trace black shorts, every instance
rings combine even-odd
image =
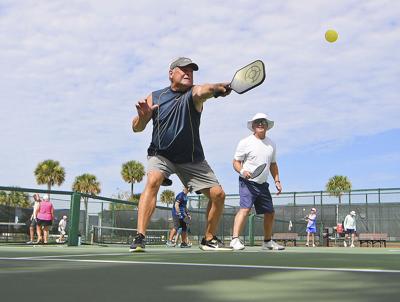
[[[173,217],[174,225],[174,229],[179,230],[177,229],[182,228],[182,231],[185,232],[186,232],[187,228],[187,225],[183,219],[179,219],[179,217],[174,215]]]
[[[353,229],[347,229],[346,232],[346,234],[351,234],[355,233],[355,230]]]
[[[52,220],[43,220],[37,219],[37,223],[39,226],[43,226],[43,227],[47,226],[51,226],[52,224]]]

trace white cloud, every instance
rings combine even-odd
[[[3,2],[0,6],[0,65],[1,130],[2,135],[0,184],[36,187],[32,171],[39,161],[49,158],[58,159],[67,170],[67,180],[63,188],[69,189],[75,176],[85,172],[96,174],[102,183],[105,196],[114,193],[117,186],[129,188],[120,178],[119,171],[121,163],[134,158],[145,163],[145,154],[150,138],[151,128],[140,134],[131,134],[130,121],[135,114],[134,103],[152,91],[168,85],[167,68],[171,59],[182,54],[192,57],[201,67],[195,78],[198,83],[230,80],[235,70],[255,59],[263,59],[267,67],[266,83],[244,95],[232,95],[225,99],[211,100],[206,104],[202,119],[201,134],[206,155],[229,192],[234,192],[236,179],[226,154],[232,154],[239,139],[248,134],[244,123],[257,111],[267,112],[277,123],[270,135],[278,142],[280,157],[295,153],[300,149],[317,149],[349,141],[352,137],[372,135],[400,127],[399,119],[400,37],[399,15],[400,5],[397,1],[341,1],[329,2],[316,0],[267,2],[253,1],[203,1],[189,4],[181,1],[69,1],[40,1]],[[323,39],[326,28],[336,28],[340,39],[331,45]]]

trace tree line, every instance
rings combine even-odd
[[[66,175],[65,168],[61,166],[59,161],[49,159],[38,163],[34,171],[35,179],[38,185],[46,185],[49,191],[55,186],[60,186],[64,183]],[[114,198],[129,201],[136,204],[139,200],[140,194],[134,194],[134,184],[139,183],[142,181],[145,175],[145,169],[142,163],[132,160],[122,164],[121,171],[121,176],[124,181],[130,184],[130,194],[126,192],[117,192],[117,195],[113,196]],[[101,194],[101,184],[95,175],[89,173],[85,173],[76,177],[72,185],[72,189],[73,191],[95,196]],[[8,193],[4,191],[0,191],[0,204],[3,204],[11,206],[30,207],[31,205],[28,194],[23,192],[12,191]],[[171,202],[171,198],[167,198],[172,194],[174,196],[174,192],[165,189],[166,193],[162,192],[160,201],[166,203],[167,205]],[[86,196],[83,200],[86,212],[88,205],[88,199]],[[119,205],[115,205],[115,209],[123,208],[130,205],[117,204]]]
[[[118,204],[114,205],[114,209],[121,209],[132,208],[139,200],[140,194],[134,194],[134,184],[141,182],[145,175],[145,169],[142,163],[132,160],[122,164],[121,171],[121,176],[124,181],[130,184],[130,194],[126,192],[117,192],[114,198],[133,202],[132,206],[123,204]],[[49,192],[55,185],[60,186],[64,183],[66,174],[65,168],[60,165],[59,161],[49,159],[38,163],[34,171],[35,178],[38,185],[46,185]],[[101,184],[95,175],[89,173],[85,173],[76,177],[72,185],[73,191],[95,196],[101,193]],[[347,176],[335,175],[328,180],[325,189],[332,195],[338,197],[340,204],[342,194],[351,190],[352,185]],[[28,193],[14,191],[8,192],[0,191],[0,204],[4,204],[12,206],[27,207],[31,207]],[[175,200],[175,192],[168,190],[164,190],[160,196],[160,202],[164,203],[168,206]],[[88,198],[84,196],[83,200],[86,213],[88,206]]]

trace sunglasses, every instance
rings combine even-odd
[[[253,124],[260,125],[260,124],[264,126],[267,126],[268,124],[268,122],[264,119],[256,119],[258,120],[254,120],[253,123]]]

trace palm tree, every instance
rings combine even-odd
[[[335,196],[339,198],[339,204],[341,204],[341,197],[344,192],[347,192],[351,190],[352,186],[351,182],[350,181],[346,176],[336,175],[329,179],[327,184],[326,185],[326,191]]]
[[[132,205],[128,204],[116,203],[109,203],[109,210],[133,210],[137,208],[137,206],[141,194],[134,194],[132,197],[129,192],[125,192],[119,191],[117,194],[113,194],[111,197],[114,199],[122,200],[132,202]]]
[[[74,182],[72,186],[73,191],[78,192],[79,192],[91,195],[96,195],[100,193],[101,191],[100,184],[97,180],[96,176],[91,174],[86,173],[76,177]],[[88,202],[89,198],[85,196],[83,198],[85,209],[86,216],[85,219],[85,230],[86,240],[88,240],[89,228]]]
[[[7,194],[6,192],[2,191],[0,191],[0,204],[2,204],[13,207],[29,208],[32,206],[30,201],[29,200],[29,196],[27,193],[18,191],[11,191],[11,192]]]
[[[50,159],[39,163],[36,168],[34,174],[36,178],[36,182],[40,185],[47,184],[47,188],[50,192],[52,185],[56,185],[60,186],[65,180],[65,168],[61,167],[59,162]]]
[[[161,193],[160,198],[161,203],[166,203],[168,208],[169,204],[174,202],[175,200],[175,192],[171,190],[165,190]]]
[[[140,162],[132,160],[134,161],[129,161],[123,164],[122,163],[121,175],[124,181],[125,181],[131,184],[131,196],[133,196],[133,187],[134,183],[137,183],[142,181],[145,174],[144,166],[140,163]]]

